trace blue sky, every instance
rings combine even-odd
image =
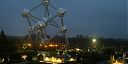
[[[66,13],[65,20],[65,25],[68,26],[68,36],[74,36],[78,34],[92,35],[94,34],[98,36],[105,37],[122,38],[126,38],[128,34],[127,17],[127,0],[51,0],[51,4],[58,8],[62,7],[62,8],[66,9],[67,15]],[[0,30],[4,30],[6,34],[11,35],[23,35],[27,34],[27,22],[25,22],[26,20],[21,17],[20,14],[23,9],[28,9],[32,8],[40,3],[41,0],[1,0],[0,5]],[[41,12],[40,9],[39,10],[35,10],[38,12]]]

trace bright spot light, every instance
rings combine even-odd
[[[58,58],[56,62],[61,63],[62,61],[60,58],[59,59]]]
[[[40,44],[40,47],[42,47],[42,44]]]
[[[80,51],[80,49],[78,48],[75,49],[78,51]]]
[[[96,39],[92,39],[92,42],[96,42],[97,40]]]
[[[56,62],[56,58],[52,57],[51,60],[52,62]]]
[[[62,63],[63,60],[59,58],[53,57],[47,57],[44,59],[46,62],[57,63]]]
[[[75,59],[74,58],[70,58],[69,61],[75,61]]]
[[[90,50],[91,49],[88,49],[88,53]]]
[[[28,55],[22,55],[22,57],[21,58],[25,60],[26,60],[27,56]]]
[[[51,62],[61,63],[63,61],[59,58],[52,57],[51,60]]]
[[[50,44],[51,47],[54,45]]]
[[[47,57],[43,60],[48,61],[49,61],[51,60]]]
[[[46,45],[45,48],[47,47]]]
[[[128,59],[127,57],[126,59]]]
[[[2,62],[4,62],[4,59],[2,59]]]
[[[0,64],[4,62],[5,59],[1,58],[0,59]]]
[[[32,46],[29,42],[28,45],[30,48]]]
[[[45,62],[43,61],[38,61],[41,62]]]
[[[59,45],[54,45],[57,47]]]
[[[122,62],[120,62],[116,60],[117,61],[112,64],[125,64]]]

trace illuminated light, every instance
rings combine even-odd
[[[69,61],[75,61],[75,59],[74,58],[70,58]]]
[[[62,63],[64,61],[62,59],[54,57],[47,57],[44,59],[48,64],[48,62],[53,63]]]
[[[88,49],[88,53],[90,50],[91,49]]]
[[[52,57],[51,60],[52,62],[56,62],[56,58]]]
[[[112,57],[112,61],[115,61],[114,54]]]
[[[22,55],[22,57],[21,58],[25,60],[26,60],[27,56],[28,55]]]
[[[57,47],[59,45],[54,45]]]
[[[54,64],[51,62],[46,62],[49,64],[49,63],[52,64],[50,63]]]
[[[126,59],[128,59],[127,57]]]
[[[43,61],[38,61],[41,62],[45,62]]]
[[[54,45],[50,44],[51,47]]]
[[[28,45],[27,44],[23,44],[23,47],[21,48],[26,49]]]
[[[52,57],[51,60],[51,62],[57,63],[61,63],[63,61],[59,58]]]
[[[36,54],[39,56],[41,54]]]
[[[57,62],[60,63],[63,61],[59,58],[58,60],[57,58]]]
[[[42,44],[40,44],[40,47],[42,47]]]
[[[3,58],[1,62],[4,62],[4,60]]]
[[[97,40],[96,39],[92,39],[92,42],[96,42]]]
[[[45,48],[47,47],[46,45]]]
[[[47,61],[50,61],[50,58],[47,57],[43,60]]]
[[[29,42],[28,45],[30,48],[32,46]]]
[[[78,48],[75,49],[78,51],[80,51],[80,49]]]
[[[112,64],[125,64],[122,62],[120,62],[116,60],[117,61]]]

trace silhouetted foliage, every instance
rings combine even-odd
[[[4,31],[2,30],[0,33],[0,55],[1,55],[5,54],[4,55],[8,54],[8,53],[16,50],[16,44],[15,46],[16,40],[17,39],[14,39],[5,35]]]
[[[8,40],[3,30],[2,30],[0,34],[0,44],[7,44],[8,42]]]

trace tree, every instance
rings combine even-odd
[[[0,34],[0,44],[7,44],[8,42],[8,40],[3,30],[2,30]]]

